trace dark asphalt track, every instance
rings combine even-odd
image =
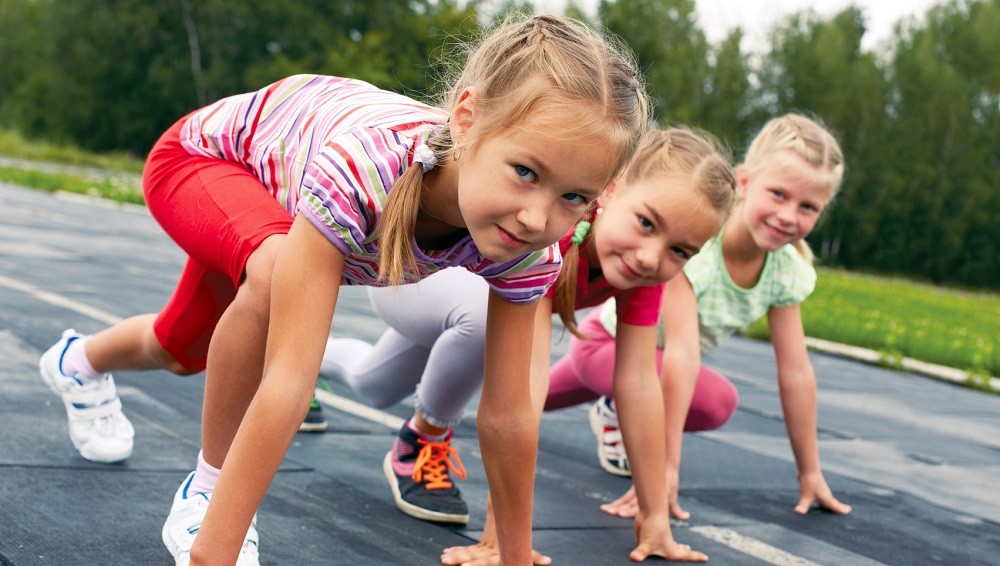
[[[706,360],[735,380],[741,395],[739,411],[720,432],[687,435],[680,498],[693,519],[675,524],[676,538],[708,553],[713,564],[846,565],[1000,564],[1000,399],[920,377],[813,353],[820,384],[819,417],[821,452],[826,475],[836,495],[854,506],[851,516],[841,517],[816,511],[803,518],[792,513],[798,490],[778,400],[770,345],[735,338]],[[171,564],[171,558],[160,542],[160,529],[175,489],[193,465],[197,453],[202,377],[180,378],[161,372],[116,374],[126,413],[137,429],[135,453],[124,465],[97,465],[78,457],[67,438],[64,409],[38,377],[37,358],[68,326],[92,333],[120,317],[158,310],[171,289],[181,263],[181,254],[145,213],[0,185],[0,486],[0,565]],[[476,540],[484,515],[485,479],[476,441],[473,412],[458,430],[458,445],[470,476],[460,484],[470,503],[472,519],[468,529],[453,529],[411,519],[395,509],[380,466],[395,433],[394,422],[413,412],[405,402],[384,414],[326,406],[332,428],[324,434],[299,435],[260,510],[262,564],[436,565],[441,548]],[[535,546],[565,565],[625,565],[632,540],[631,523],[602,515],[596,506],[624,492],[629,483],[599,469],[584,406],[545,415],[541,438],[535,508]],[[383,330],[359,288],[345,290],[335,319],[335,333],[372,341]],[[351,395],[335,383],[337,405]]]

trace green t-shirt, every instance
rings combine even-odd
[[[709,240],[698,254],[689,260],[683,270],[695,293],[699,320],[701,354],[705,355],[712,351],[726,338],[760,318],[772,307],[784,307],[799,304],[809,296],[815,287],[816,273],[812,265],[803,258],[791,243],[775,251],[768,253],[757,284],[748,289],[737,286],[730,277],[723,259],[720,233]],[[601,323],[613,337],[617,323],[614,302],[609,300],[602,308]],[[662,348],[664,343],[663,321],[661,317],[658,327],[658,347]]]

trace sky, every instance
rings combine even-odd
[[[873,49],[882,41],[891,36],[893,25],[900,19],[911,15],[921,18],[931,6],[937,4],[942,0],[696,0],[699,23],[710,42],[715,43],[721,40],[732,27],[741,24],[745,33],[744,49],[762,51],[769,27],[779,19],[792,13],[811,8],[823,17],[831,16],[851,4],[859,6],[867,16],[868,30],[861,46],[867,50]],[[561,13],[567,0],[532,0],[537,10]],[[595,13],[600,0],[576,0],[577,5],[590,13]]]

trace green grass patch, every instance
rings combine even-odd
[[[900,279],[853,274],[829,269],[819,269],[816,290],[802,305],[803,322],[807,336],[868,348],[881,352],[887,365],[896,366],[906,357],[965,370],[973,376],[971,385],[980,386],[986,377],[1000,375],[1000,354],[996,348],[996,340],[1000,333],[1000,295],[950,290]],[[753,324],[747,331],[747,335],[759,338],[770,338],[765,318]]]
[[[139,184],[133,177],[123,176],[95,177],[89,178],[77,175],[47,172],[38,170],[7,167],[0,167],[0,181],[51,192],[63,191],[106,198],[117,201],[138,204],[144,204],[141,188]]]
[[[142,172],[143,160],[126,153],[94,153],[85,151],[75,147],[28,140],[15,131],[0,129],[0,155],[26,159],[105,169],[137,174]]]

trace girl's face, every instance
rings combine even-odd
[[[463,222],[482,254],[493,261],[508,261],[526,253],[544,248],[558,241],[586,211],[589,205],[600,196],[610,181],[614,157],[605,146],[564,134],[560,129],[531,128],[529,115],[526,126],[511,129],[483,139],[471,151],[465,150],[454,164],[457,169],[457,200]],[[567,109],[565,119],[570,121],[574,117]]]
[[[782,151],[774,156],[764,165],[753,171],[742,165],[737,171],[737,181],[742,203],[738,214],[752,239],[759,248],[766,251],[774,251],[789,243],[805,238],[814,228],[830,197],[829,180],[802,158],[790,151]]]
[[[613,287],[621,289],[660,284],[676,276],[692,256],[697,253],[718,228],[719,216],[704,203],[704,198],[691,184],[689,179],[653,177],[609,189],[594,233],[593,248],[604,276]]]

